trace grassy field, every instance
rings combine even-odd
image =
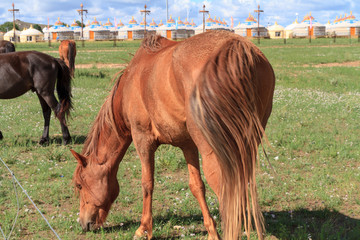
[[[360,43],[355,39],[313,39],[310,44],[308,39],[286,41],[286,45],[282,40],[262,40],[260,47],[273,66],[277,78],[273,111],[266,130],[270,145],[266,147],[273,170],[261,152],[257,179],[260,205],[266,221],[266,239],[360,239],[360,64]],[[112,42],[86,42],[84,48],[78,42],[77,64],[93,64],[89,69],[77,69],[73,83],[74,107],[68,126],[74,142],[69,146],[62,146],[60,126],[57,120],[52,116],[50,132],[51,144],[45,148],[37,144],[42,132],[43,122],[40,105],[35,94],[30,92],[16,99],[0,101],[0,128],[4,135],[4,140],[0,142],[0,156],[6,163],[62,239],[131,239],[139,224],[142,209],[141,178],[140,161],[133,146],[130,147],[119,169],[120,194],[112,208],[104,228],[96,232],[83,233],[77,221],[79,201],[73,190],[71,181],[76,162],[68,149],[73,149],[80,152],[89,129],[112,85],[112,78],[119,69],[97,67],[97,63],[120,64],[128,61],[139,45],[139,41],[129,42],[120,42],[114,47]],[[154,202],[154,239],[207,239],[200,209],[187,184],[188,175],[184,158],[178,149],[163,145],[156,153],[156,164]],[[54,235],[24,194],[18,189],[21,210],[11,239],[56,239]],[[5,234],[9,234],[17,209],[16,197],[10,174],[0,163],[0,225]],[[58,44],[52,43],[51,49],[47,43],[33,44],[17,44],[17,50],[38,50],[57,57]],[[211,212],[218,222],[218,227],[221,232],[218,203],[214,195],[208,187],[207,199]]]

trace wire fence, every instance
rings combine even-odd
[[[16,182],[19,185],[23,192],[27,197],[44,220],[57,238],[58,239],[60,240],[61,239],[54,229],[52,227],[46,218],[41,212],[39,209],[30,197],[27,192],[22,186],[15,176],[15,175],[2,159],[0,157],[0,160],[10,173],[12,178],[14,188],[17,202],[17,212],[10,231],[7,238],[0,225],[0,231],[2,235],[5,240],[9,240],[12,234],[15,227],[20,210],[19,203],[19,199],[16,186]]]

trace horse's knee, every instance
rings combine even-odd
[[[147,196],[152,195],[153,191],[153,181],[147,181],[143,180],[142,183],[142,187],[144,195]]]
[[[201,180],[200,182],[190,181],[189,183],[189,187],[191,191],[194,196],[198,196],[200,194],[204,195],[205,193],[205,186],[203,182]]]

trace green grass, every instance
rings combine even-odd
[[[260,47],[272,64],[277,78],[273,110],[266,131],[270,144],[266,147],[272,169],[261,152],[257,179],[260,205],[266,221],[266,239],[360,239],[360,102],[359,67],[336,66],[332,67],[317,65],[324,63],[359,61],[360,49],[356,39],[337,39],[335,44],[331,39],[313,39],[311,44],[305,39],[287,41],[286,45],[280,40],[262,40]],[[118,42],[115,48],[112,42],[86,42],[84,49],[78,41],[77,64],[95,64],[91,69],[77,69],[73,85],[74,109],[68,126],[74,142],[71,146],[61,146],[61,133],[58,121],[52,116],[50,128],[51,144],[45,148],[37,144],[42,132],[43,122],[40,105],[35,94],[30,92],[16,99],[0,101],[0,126],[5,138],[0,143],[0,156],[8,165],[62,239],[131,239],[140,223],[142,207],[141,180],[141,164],[132,144],[120,165],[118,174],[120,194],[113,206],[103,229],[97,232],[83,233],[78,223],[79,200],[74,193],[71,181],[76,162],[68,149],[73,149],[80,152],[87,133],[112,85],[112,78],[119,69],[96,67],[96,63],[122,63],[132,57],[127,53],[134,53],[140,42]],[[161,146],[156,153],[155,189],[154,194],[154,239],[207,239],[200,209],[188,186],[188,174],[184,158],[180,150],[169,146]],[[55,237],[26,197],[17,187],[20,200],[20,213],[11,239],[54,239]],[[8,235],[16,212],[16,200],[11,178],[4,166],[0,165],[0,226]],[[57,57],[57,44],[52,42],[52,49],[45,43],[33,44],[17,44],[17,50],[40,50]],[[220,231],[220,220],[217,200],[211,190],[207,187],[207,201],[212,214],[216,219]],[[253,232],[252,238],[257,239]]]

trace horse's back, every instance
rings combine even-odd
[[[51,81],[50,75],[57,74],[56,65],[54,58],[47,54],[35,51],[25,51],[21,52],[15,52],[4,54],[0,54],[0,99],[9,99],[18,97],[30,90],[35,91],[35,89],[47,84],[42,84],[37,80],[41,77],[43,81]]]
[[[188,131],[189,105],[189,99],[195,83],[202,72],[205,66],[228,42],[233,40],[241,42],[247,40],[233,33],[222,31],[214,31],[197,35],[181,42],[174,42],[161,38],[157,39],[160,44],[155,51],[148,47],[141,47],[136,54],[126,70],[122,80],[129,83],[124,83],[125,89],[122,93],[126,103],[125,114],[129,120],[128,121],[129,128],[134,128],[134,126],[145,126],[149,132],[155,136],[160,143],[169,143],[175,145],[181,145],[183,141],[187,141],[191,138]],[[271,66],[265,62],[261,68],[266,69],[267,74],[273,75]]]

